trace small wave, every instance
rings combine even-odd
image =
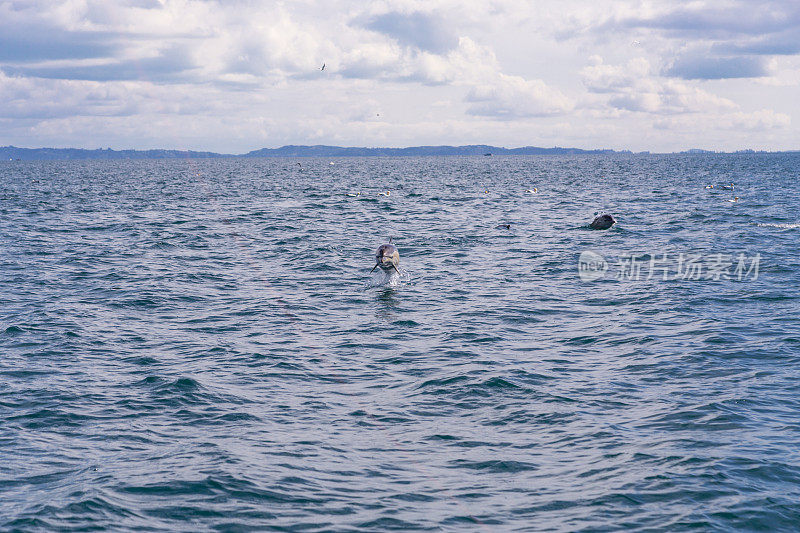
[[[800,228],[800,223],[758,223],[757,226],[762,227],[773,227],[783,229],[795,229]]]
[[[514,473],[533,470],[539,468],[536,464],[528,462],[511,460],[494,460],[480,461],[458,460],[454,460],[450,462],[451,467],[494,473]]]

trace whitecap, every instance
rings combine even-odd
[[[783,229],[795,229],[800,228],[800,223],[758,223],[757,225],[760,227],[773,227]]]

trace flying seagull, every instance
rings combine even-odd
[[[324,71],[326,65],[325,64],[324,62],[320,70],[323,71]]]

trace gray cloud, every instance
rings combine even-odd
[[[650,18],[630,18],[614,21],[609,25],[616,27],[660,29],[683,35],[691,35],[697,38],[731,38],[739,36],[771,34],[798,27],[800,23],[800,9],[795,3],[781,2],[759,2],[747,1],[725,7],[679,7],[665,14]]]
[[[6,23],[0,26],[0,61],[12,61],[17,62],[28,61],[98,58],[111,56],[118,51],[121,47],[109,41],[114,35],[102,32],[74,32],[44,25],[23,24],[19,25]]]
[[[101,82],[14,76],[0,69],[0,118],[35,121],[76,117],[122,117],[142,115],[209,115],[219,103],[208,96],[221,93],[208,85],[191,90],[188,85],[162,85],[143,82],[119,81]]]
[[[711,52],[723,55],[794,55],[800,53],[800,27],[792,30],[762,37],[738,42],[724,42],[716,43],[711,46]]]
[[[51,80],[10,77],[0,69],[0,101],[4,102],[0,109],[0,117],[5,118],[38,120],[43,119],[64,118],[79,115],[89,115],[110,116],[130,114],[126,108],[130,105],[112,91],[99,91],[84,84]]]
[[[447,53],[458,45],[458,38],[452,31],[448,29],[445,20],[437,15],[418,12],[407,14],[396,12],[389,12],[369,19],[363,26],[367,29],[381,33],[397,40],[400,44],[439,54]]]
[[[681,51],[673,57],[664,57],[660,74],[669,77],[696,80],[752,78],[773,75],[768,66],[767,56],[800,54],[800,4],[793,1],[769,0],[733,0],[724,6],[712,2],[670,6],[663,11],[645,16],[617,16],[596,25],[590,25],[590,30],[598,39],[613,34],[630,33],[643,39],[646,32],[671,41]]]
[[[630,17],[612,20],[595,28],[599,32],[634,30],[654,30],[669,38],[676,38],[691,43],[679,56],[661,70],[661,75],[685,79],[723,79],[760,77],[770,75],[765,56],[776,55],[794,55],[800,53],[800,6],[795,2],[784,2],[772,0],[739,0],[725,6],[713,5],[678,6],[660,14],[647,17]]]
[[[763,57],[744,56],[738,57],[710,57],[706,55],[695,56],[685,55],[674,61],[672,65],[663,71],[664,76],[677,77],[685,79],[719,79],[759,77],[769,75]]]
[[[136,60],[117,61],[103,65],[26,67],[5,66],[3,70],[13,75],[53,79],[64,79],[100,81],[140,80],[145,81],[180,81],[188,78],[188,71],[195,67],[186,48],[181,46],[173,46],[161,52],[158,56]]]

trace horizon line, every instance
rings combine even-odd
[[[345,146],[321,144],[286,144],[275,148],[264,147],[241,153],[229,153],[206,150],[167,148],[133,148],[113,149],[109,147],[104,148],[48,147],[21,147],[13,145],[0,146],[1,157],[13,160],[15,156],[56,155],[61,152],[76,152],[83,155],[122,154],[127,153],[141,155],[158,153],[165,154],[190,154],[201,155],[205,158],[222,157],[355,157],[418,156],[437,156],[550,155],[592,155],[615,154],[625,155],[720,154],[776,154],[799,153],[800,149],[790,150],[740,149],[731,151],[690,148],[678,151],[663,151],[599,148],[583,148],[559,146],[545,147],[528,145],[511,148],[486,144],[449,145],[445,144],[435,145],[431,144],[400,147],[372,146]],[[412,152],[415,151],[437,151],[445,153],[431,153],[405,154],[397,152]],[[328,150],[346,153],[310,153]],[[390,152],[388,153],[348,153],[357,151],[376,152]],[[472,153],[446,153],[449,151],[472,151]],[[302,151],[307,153],[279,153],[291,151]],[[473,153],[477,150],[485,153]],[[541,153],[523,153],[535,151]],[[18,151],[24,153],[10,153]],[[496,154],[491,151],[501,152]]]

